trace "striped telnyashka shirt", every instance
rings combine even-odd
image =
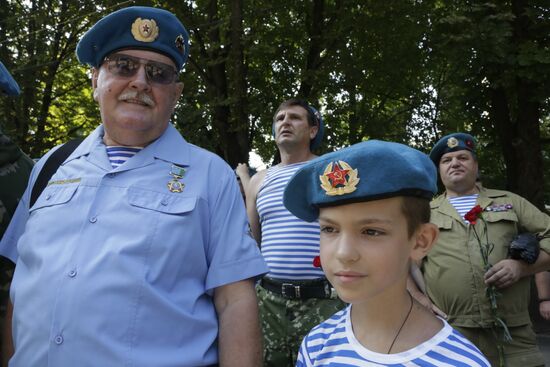
[[[475,194],[457,197],[449,198],[448,199],[451,204],[457,211],[460,216],[464,222],[469,223],[463,216],[470,211],[476,204],[477,199],[479,195],[477,193]]]
[[[268,169],[266,176],[259,190],[256,202],[260,220],[262,236],[261,243],[261,251],[270,269],[269,277],[283,279],[301,280],[316,279],[324,276],[322,270],[313,266],[313,258],[319,255],[320,228],[317,221],[309,223],[301,220],[290,213],[283,205],[283,193],[286,185],[293,174],[308,162],[302,162],[284,166],[275,166]]]
[[[116,168],[121,165],[136,154],[144,148],[140,147],[115,146],[107,146],[107,154],[112,167]]]
[[[312,329],[304,339],[300,349],[296,366],[301,367],[327,366],[348,367],[386,366],[401,367],[490,367],[489,363],[477,347],[449,325],[446,321],[442,320],[443,328],[430,339],[409,350],[393,354],[384,354],[371,351],[364,347],[354,336],[350,318],[351,306],[335,314],[329,319]]]

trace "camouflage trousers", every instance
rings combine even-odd
[[[260,317],[263,335],[264,357],[264,367],[294,367],[302,340],[311,329],[346,306],[340,299],[319,299],[291,300],[269,291],[258,285],[256,289],[259,302]]]

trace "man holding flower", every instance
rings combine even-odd
[[[475,139],[470,134],[454,133],[439,139],[429,155],[437,168],[446,192],[431,202],[431,221],[439,227],[440,237],[422,264],[427,294],[435,306],[447,314],[449,323],[474,343],[488,358],[493,366],[544,366],[544,361],[537,346],[528,311],[530,284],[530,275],[550,268],[550,218],[523,198],[510,192],[484,188],[477,182],[478,170]],[[509,245],[517,235],[526,232],[534,234],[540,239],[540,255],[510,258]],[[418,299],[423,297],[417,291]]]

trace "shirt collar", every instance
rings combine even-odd
[[[147,154],[153,157],[183,166],[188,165],[189,159],[189,145],[172,124],[168,124],[167,128],[159,138],[144,148],[142,152]],[[106,150],[102,140],[104,133],[104,127],[102,123],[77,147],[65,161],[65,163],[89,154],[96,149]]]

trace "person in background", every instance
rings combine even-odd
[[[23,153],[19,147],[7,136],[0,130],[0,239],[1,239],[9,224],[27,184],[30,173],[34,163],[27,155]],[[15,264],[5,257],[0,255],[0,330],[5,330],[8,335],[11,331],[11,319],[6,320],[6,308],[9,290]],[[3,94],[7,96],[16,96],[20,94],[20,89],[18,85],[4,65],[0,61],[0,88]],[[2,364],[7,365],[7,357],[13,353],[13,345],[11,345],[11,339],[7,335],[3,335],[0,351]]]
[[[257,290],[259,301],[261,323],[264,339],[264,365],[276,367],[294,366],[301,339],[310,328],[345,306],[337,297],[320,268],[315,266],[314,259],[319,253],[319,226],[317,222],[307,223],[291,214],[283,205],[282,198],[285,185],[293,174],[300,168],[316,157],[313,151],[321,142],[323,134],[323,121],[318,111],[302,100],[290,99],[282,103],[275,112],[272,127],[275,142],[280,153],[281,162],[253,176],[246,193],[248,214],[252,233],[261,247],[261,251],[271,271],[261,280]]]
[[[297,363],[297,367],[316,366],[452,366],[489,367],[489,363],[475,346],[446,322],[415,301],[407,291],[407,280],[411,262],[421,260],[428,252],[437,238],[438,228],[429,222],[430,212],[429,202],[436,190],[436,171],[428,156],[403,144],[371,140],[324,155],[302,167],[289,182],[284,192],[284,204],[291,213],[308,222],[319,220],[321,229],[320,262],[324,272],[342,300],[350,305],[310,331],[303,341]]]
[[[476,153],[478,142],[468,133],[454,133],[440,138],[429,155],[438,170],[445,192],[431,202],[431,220],[439,229],[440,233],[436,243],[422,262],[422,269],[429,300],[411,284],[411,292],[424,303],[432,302],[448,316],[448,322],[477,346],[495,367],[503,362],[510,366],[544,366],[544,360],[537,346],[528,311],[531,275],[550,268],[550,238],[546,238],[550,233],[550,218],[523,198],[510,192],[482,187],[477,181],[479,168]],[[530,263],[523,259],[516,259],[509,256],[510,243],[519,234],[525,232],[536,234],[540,237],[540,254]],[[487,270],[480,249],[480,240],[492,244],[487,259],[489,270]],[[494,286],[499,294],[496,299],[496,311],[491,306],[487,291],[488,286]],[[497,317],[503,320],[512,338],[509,343],[505,338],[505,327],[498,323]]]
[[[15,348],[9,367],[133,366],[137,367],[258,366],[261,362],[261,340],[254,278],[269,270],[248,231],[245,208],[232,169],[218,156],[186,142],[169,120],[184,87],[177,78],[189,54],[188,32],[174,14],[162,9],[136,6],[118,10],[99,20],[79,41],[76,52],[80,62],[91,66],[93,97],[100,109],[101,123],[71,154],[57,170],[33,206],[29,208],[30,189],[26,190],[0,246],[0,253],[17,263],[10,293],[13,304],[13,336]],[[31,176],[30,188],[51,152],[38,162]]]

